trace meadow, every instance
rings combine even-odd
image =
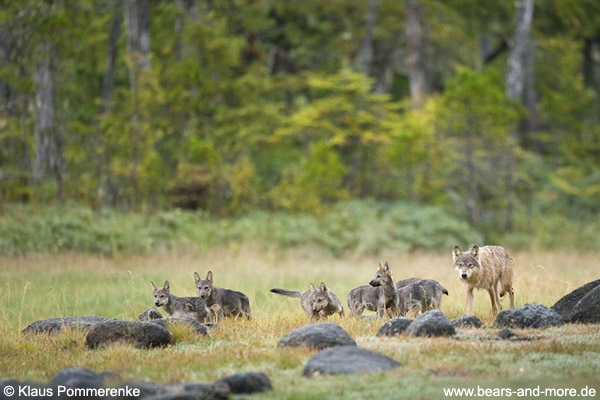
[[[382,322],[335,317],[329,319],[347,330],[359,346],[383,353],[399,361],[403,366],[393,371],[359,376],[322,376],[307,378],[301,376],[302,366],[314,351],[303,349],[278,349],[275,344],[282,335],[307,322],[298,300],[282,297],[268,292],[274,287],[305,291],[311,283],[325,282],[345,303],[348,290],[370,281],[377,267],[377,261],[389,261],[396,279],[415,276],[436,279],[451,293],[443,298],[442,311],[451,319],[464,313],[464,290],[453,269],[450,254],[413,253],[339,258],[306,249],[283,252],[246,246],[231,246],[207,251],[167,251],[151,255],[120,255],[116,257],[77,253],[0,257],[0,336],[0,376],[21,379],[46,380],[63,368],[79,366],[98,371],[114,370],[124,378],[165,382],[208,382],[236,372],[263,371],[272,379],[273,392],[250,396],[254,399],[283,399],[443,398],[443,388],[462,387],[530,387],[536,385],[574,387],[590,386],[600,390],[600,330],[598,325],[570,325],[542,330],[515,330],[523,340],[498,340],[486,292],[475,292],[474,312],[487,326],[481,330],[461,329],[453,338],[379,338],[375,336]],[[204,276],[209,269],[214,273],[216,286],[244,291],[251,300],[253,321],[227,320],[203,338],[196,338],[187,328],[175,327],[172,332],[178,342],[166,348],[142,350],[123,345],[87,350],[83,333],[70,330],[54,336],[24,336],[19,331],[37,319],[73,315],[96,315],[131,320],[152,305],[151,280],[160,285],[168,278],[174,295],[194,296],[193,271]],[[546,252],[516,252],[515,290],[517,306],[534,301],[548,306],[578,286],[598,278],[600,259],[597,254]]]

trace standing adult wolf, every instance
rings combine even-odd
[[[498,314],[498,309],[502,310],[502,305],[499,299],[507,293],[510,295],[510,308],[514,307],[513,275],[514,265],[514,260],[504,248],[500,246],[484,246],[480,248],[476,245],[466,252],[462,252],[458,246],[454,246],[452,254],[455,268],[459,273],[459,276],[466,289],[466,315],[472,315],[473,289],[480,288],[487,290],[491,299],[492,311],[494,314]],[[498,290],[498,282],[500,285],[500,293]]]

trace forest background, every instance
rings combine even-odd
[[[318,248],[336,254],[373,254],[385,251],[449,251],[450,245],[500,243],[509,248],[597,250],[600,245],[600,4],[594,0],[503,1],[447,0],[290,1],[286,0],[104,0],[3,0],[0,9],[0,253],[7,254],[72,250],[98,253],[147,252],[180,246],[209,246],[256,242],[265,246]]]

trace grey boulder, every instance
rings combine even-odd
[[[279,347],[306,347],[320,349],[337,346],[356,346],[355,341],[351,338],[347,332],[338,325],[333,323],[311,323],[295,329],[284,336],[280,339],[277,345]]]
[[[115,319],[95,316],[71,316],[69,317],[55,318],[40,320],[32,323],[25,328],[22,333],[27,334],[34,333],[32,334],[45,333],[55,333],[60,332],[64,327],[73,328],[85,331],[98,324],[111,321],[116,321]]]
[[[588,283],[576,289],[563,297],[551,307],[568,322],[595,323],[600,322],[600,279]]]
[[[156,308],[152,307],[151,307],[140,314],[137,319],[139,321],[147,321],[164,318],[163,317],[162,315]]]
[[[561,325],[565,323],[564,319],[555,311],[540,304],[531,302],[520,307],[502,311],[497,315],[495,322],[495,326],[501,328],[508,328],[512,327],[521,328],[542,328]]]
[[[455,329],[450,321],[440,310],[434,309],[426,312],[417,317],[406,329],[406,333],[415,336],[433,336],[437,337],[442,336],[451,336],[455,334]]]
[[[476,317],[472,315],[464,315],[450,321],[455,328],[481,328],[483,325],[481,321]]]
[[[232,393],[237,394],[249,394],[263,392],[272,390],[272,385],[270,380],[266,374],[259,372],[246,372],[232,375],[219,380],[214,383],[219,384],[223,384],[227,385]]]
[[[303,375],[307,377],[322,374],[353,374],[365,372],[373,372],[385,370],[390,370],[402,366],[398,362],[382,354],[354,346],[341,346],[320,351],[312,356],[306,364],[303,370]]]
[[[406,331],[407,327],[411,324],[413,320],[405,317],[397,317],[392,319],[391,319],[381,326],[377,335],[378,336],[397,336]]]
[[[172,338],[168,330],[159,324],[149,322],[123,321],[115,320],[97,324],[90,328],[86,336],[86,345],[90,348],[94,348],[115,343],[125,343],[132,344],[138,348],[162,347],[171,343]]]

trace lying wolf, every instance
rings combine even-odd
[[[282,289],[275,288],[270,290],[273,293],[279,294],[284,296],[301,299],[301,305],[304,311],[311,321],[326,319],[330,315],[338,312],[341,317],[345,317],[344,309],[339,299],[332,290],[328,289],[322,281],[318,290],[311,282],[310,289],[303,293]]]

